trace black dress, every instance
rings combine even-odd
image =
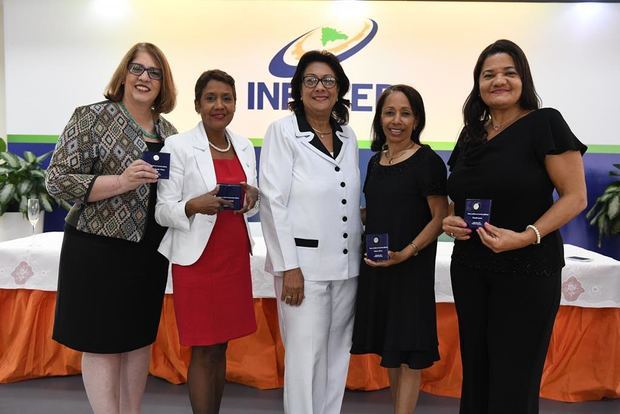
[[[456,240],[451,265],[451,280],[458,320],[463,379],[459,414],[539,414],[538,400],[542,373],[555,318],[560,304],[561,270],[564,265],[563,244],[560,232],[556,230],[544,236],[539,244],[499,253],[495,253],[483,245],[475,231],[469,240]],[[454,203],[455,215],[463,217],[465,200],[469,198],[492,199],[490,224],[517,232],[525,231],[527,225],[535,223],[553,204],[554,186],[545,166],[545,157],[571,151],[585,152],[586,148],[574,135],[558,110],[546,108],[531,112],[510,125],[489,141],[479,144],[467,144],[460,138],[448,162],[451,172],[448,182],[449,194]]]
[[[146,231],[142,240],[137,243],[120,239],[90,234],[78,230],[70,224],[66,224],[60,260],[59,275],[53,335],[54,340],[75,350],[93,353],[117,353],[128,352],[149,345],[155,341],[160,318],[168,271],[168,260],[156,251],[166,230],[155,222],[154,215],[158,184],[151,184]],[[149,151],[160,151],[164,144],[147,142]]]
[[[395,368],[407,363],[411,369],[422,369],[430,366],[439,359],[436,320],[434,285],[436,242],[432,242],[417,255],[397,265],[385,268],[371,268],[362,261],[360,270],[353,337],[352,354],[374,353],[382,357],[381,366]],[[432,219],[426,196],[446,194],[446,168],[440,157],[429,146],[423,146],[407,160],[391,166],[379,165],[380,153],[375,154],[369,162],[364,190],[366,201],[366,234],[389,233],[389,250],[396,251],[405,248]]]

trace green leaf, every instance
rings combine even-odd
[[[595,225],[599,219],[599,217],[605,213],[605,209],[600,209],[596,214],[590,221],[590,225]]]
[[[12,170],[11,168],[3,167],[5,166],[0,166],[0,175],[8,175]]]
[[[36,161],[37,157],[36,158],[35,154],[30,151],[26,151],[23,153],[25,161],[31,164]]]
[[[600,212],[600,203],[596,203],[586,214],[586,218],[589,219],[593,218],[591,217],[596,217]]]
[[[616,195],[609,203],[607,211],[607,216],[608,216],[610,220],[612,220],[616,218],[620,212],[620,196]]]
[[[0,205],[4,205],[9,203],[9,202],[13,197],[15,193],[15,185],[11,183],[6,183],[0,192]]]
[[[25,195],[30,192],[31,188],[32,190],[33,185],[32,181],[28,180],[23,180],[18,183],[17,187],[17,191],[19,195]]]
[[[43,179],[45,179],[45,172],[41,170],[34,170],[30,171],[30,173],[31,176]]]
[[[28,198],[24,195],[22,195],[21,198],[19,206],[19,211],[26,215],[27,215],[28,207]]]
[[[7,152],[0,152],[0,159],[2,159],[6,161],[8,165],[12,168],[18,168],[20,165],[20,159],[15,155],[11,153]]]
[[[72,207],[72,205],[64,200],[54,198],[55,202],[59,204],[60,206],[66,210],[70,210]]]
[[[53,150],[50,151],[36,158],[37,165],[38,164],[39,164],[50,156],[53,152]]]
[[[598,224],[599,242],[599,248],[602,242],[602,238],[608,234],[608,227],[606,223],[606,216],[602,215],[599,220],[597,224]]]
[[[50,212],[53,210],[52,204],[48,194],[43,192],[39,194],[39,198],[41,205],[45,211]]]

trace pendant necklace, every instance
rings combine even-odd
[[[316,134],[319,135],[319,138],[322,139],[324,135],[325,136],[331,134],[331,131],[326,132],[322,132],[312,127],[311,127]]]
[[[400,158],[403,154],[404,156],[405,152],[412,148],[414,145],[415,147],[415,142],[412,142],[411,144],[404,149],[400,151],[395,155],[390,156],[389,151],[389,147],[385,150],[386,160],[387,160],[389,165],[393,165],[392,164],[394,160]]]
[[[492,118],[489,119],[490,125],[491,127],[496,133],[502,130],[518,120],[519,119],[529,113],[529,111],[525,111],[518,114],[507,122],[496,124],[494,123]]]

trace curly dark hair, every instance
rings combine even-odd
[[[382,127],[381,118],[382,113],[385,102],[388,96],[395,92],[401,92],[407,97],[415,118],[416,124],[412,132],[410,139],[417,144],[420,144],[420,135],[425,126],[425,110],[422,97],[416,89],[408,85],[398,84],[389,87],[383,91],[377,103],[372,125],[372,137],[371,150],[375,152],[382,150],[386,142],[386,137]]]
[[[347,123],[349,118],[348,108],[351,102],[343,97],[348,91],[350,86],[350,82],[343,69],[337,57],[333,54],[327,51],[312,50],[307,52],[301,57],[291,81],[291,101],[287,104],[290,110],[303,113],[304,109],[303,103],[301,97],[302,83],[305,70],[311,63],[320,62],[327,64],[334,72],[337,81],[338,89],[338,99],[332,110],[331,116],[337,123],[342,125]]]
[[[487,134],[485,126],[490,117],[489,107],[485,104],[480,95],[480,77],[483,65],[486,59],[491,56],[502,53],[510,55],[514,62],[515,68],[521,79],[522,83],[522,92],[518,103],[522,109],[531,110],[538,109],[541,104],[540,98],[536,92],[528,61],[522,49],[516,44],[509,40],[502,39],[494,42],[485,48],[479,56],[473,71],[473,76],[474,84],[470,93],[465,102],[463,107],[464,127],[459,139],[466,143],[478,144],[485,141]]]

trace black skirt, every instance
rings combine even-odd
[[[161,312],[168,271],[168,260],[156,250],[166,230],[154,221],[154,208],[156,193],[156,184],[152,184],[148,220],[143,240],[138,243],[81,232],[71,225],[66,224],[60,259],[59,275],[53,335],[53,340],[78,351],[103,354],[128,352],[152,344],[156,338]]]

